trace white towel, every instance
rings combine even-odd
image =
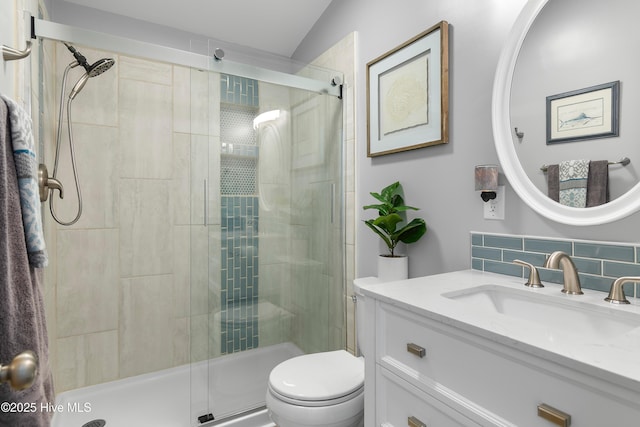
[[[580,208],[586,207],[587,186],[589,169],[589,160],[570,160],[560,162],[559,167],[559,202],[563,205]]]
[[[42,224],[37,173],[37,164],[35,148],[32,131],[32,121],[30,115],[12,99],[0,94],[0,96],[7,106],[9,113],[9,120],[11,128],[11,139],[14,159],[17,173],[20,196],[20,201],[29,262],[33,267],[40,268],[47,266],[48,260],[44,238]]]

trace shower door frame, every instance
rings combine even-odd
[[[26,39],[39,37],[52,40],[91,46],[92,48],[115,52],[135,57],[180,65],[253,79],[260,81],[326,94],[342,98],[342,85],[335,84],[332,79],[328,82],[323,82],[313,79],[226,60],[214,60],[209,56],[108,34],[57,23],[28,16],[29,24],[24,26],[31,29],[30,33]]]

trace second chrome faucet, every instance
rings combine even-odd
[[[562,290],[563,293],[574,295],[579,295],[583,294],[577,269],[574,263],[569,255],[561,251],[556,251],[551,254],[544,264],[544,268],[555,269],[562,269],[563,273],[563,282],[564,286]]]

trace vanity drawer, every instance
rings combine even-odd
[[[541,404],[547,404],[571,415],[573,426],[586,427],[614,426],[619,427],[636,427],[640,418],[640,401],[635,393],[579,371],[566,368],[451,326],[405,312],[393,306],[380,303],[376,309],[376,327],[379,332],[376,342],[377,363],[391,371],[415,387],[441,401],[446,401],[447,397],[454,394],[463,407],[469,405],[489,414],[494,414],[502,421],[495,425],[511,425],[531,427],[551,427],[555,425],[537,415],[537,407]],[[407,343],[414,343],[426,350],[423,357],[407,351]]]
[[[378,367],[376,380],[378,404],[376,408],[376,426],[403,427],[409,426],[416,427],[445,427],[482,426],[466,417],[453,408],[425,393],[383,368]]]
[[[402,371],[401,374],[411,376],[420,381],[427,379],[438,381],[448,372],[457,370],[461,363],[467,363],[467,353],[451,352],[451,348],[456,342],[440,332],[423,318],[400,310],[392,306],[379,304],[376,315],[378,335],[376,340],[377,346],[377,361],[393,371]]]

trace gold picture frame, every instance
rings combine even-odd
[[[448,22],[442,21],[390,51],[367,63],[367,157],[373,157],[441,144],[448,143],[449,89],[449,63]]]

